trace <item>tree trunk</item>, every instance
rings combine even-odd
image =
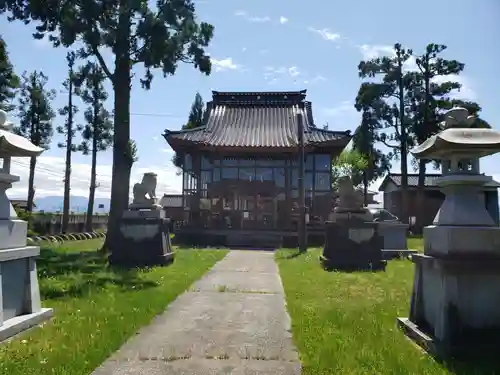
[[[116,43],[115,48],[115,70],[113,76],[114,106],[113,160],[110,211],[108,221],[106,240],[103,249],[112,252],[121,250],[115,246],[115,240],[118,233],[122,214],[128,207],[129,199],[129,188],[132,163],[130,152],[130,103],[131,81],[131,64],[129,52],[130,48],[131,16],[128,6],[128,0],[120,0]]]
[[[111,252],[120,250],[113,247],[113,240],[118,230],[122,214],[128,207],[129,199],[129,188],[131,169],[130,157],[128,153],[130,134],[129,120],[130,86],[120,89],[115,89],[115,113],[114,128],[112,180],[110,210],[108,222],[108,230],[106,240],[106,248]],[[127,69],[127,75],[129,74]]]
[[[399,112],[400,132],[401,138],[400,143],[401,159],[401,204],[402,218],[400,218],[404,223],[408,223],[408,183],[407,148],[407,137],[404,107],[404,92],[403,71],[402,62],[399,61],[399,89]]]
[[[70,202],[71,169],[72,138],[73,134],[72,133],[73,118],[72,93],[73,88],[72,81],[70,73],[69,87],[68,106],[69,108],[67,125],[66,129],[67,133],[66,146],[66,164],[65,169],[64,192],[63,210],[62,225],[62,233],[67,233],[69,224]]]
[[[96,144],[97,142],[95,137],[93,137],[92,162],[91,160],[91,179],[89,191],[88,207],[87,207],[85,227],[87,232],[93,232],[92,224],[94,203],[95,199],[96,181],[96,172],[97,146]]]
[[[34,179],[36,163],[36,157],[31,157],[30,160],[30,169],[28,187],[27,207],[26,211],[31,213],[33,210],[33,206],[35,193],[34,186]]]
[[[417,234],[422,234],[423,230],[425,215],[425,181],[427,160],[423,159],[419,159],[419,171],[416,202],[417,206],[416,212],[415,223],[413,231]],[[428,130],[430,118],[430,94],[431,96],[430,87],[430,78],[431,80],[429,63],[430,57],[427,53],[423,59],[424,63],[424,87],[425,85],[424,112],[423,120],[420,126],[422,127],[421,132],[420,141],[424,141],[426,137],[431,135]]]
[[[366,171],[364,171],[363,174],[363,188],[364,204],[365,208],[368,204],[368,177]]]
[[[414,228],[411,230],[416,234],[422,234],[423,230],[425,213],[425,187],[426,165],[426,160],[420,158],[419,163],[419,171],[418,182],[416,203],[417,205],[417,209]]]

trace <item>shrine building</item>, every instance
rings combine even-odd
[[[165,131],[164,138],[182,160],[183,191],[182,196],[183,217],[180,226],[176,228],[176,238],[180,241],[201,245],[275,247],[297,241],[299,181],[299,156],[298,114],[302,115],[305,162],[304,182],[308,232],[309,236],[323,236],[323,224],[332,209],[332,159],[338,156],[351,139],[350,131],[335,131],[318,128],[313,122],[312,103],[306,100],[306,90],[289,92],[225,92],[213,91],[212,100],[207,103],[207,114],[203,126],[191,130]]]

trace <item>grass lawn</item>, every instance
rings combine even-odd
[[[413,250],[417,250],[421,252],[423,252],[423,238],[421,237],[411,237],[407,239],[407,243],[408,249]]]
[[[280,250],[276,255],[286,295],[288,310],[291,316],[294,340],[299,350],[303,366],[303,375],[322,375],[326,374],[359,375],[392,374],[396,375],[455,374],[467,375],[480,374],[495,374],[493,365],[483,363],[475,365],[455,364],[446,366],[437,362],[427,355],[406,338],[396,325],[396,317],[408,317],[410,298],[413,279],[413,264],[407,260],[398,260],[390,261],[385,272],[372,273],[364,272],[343,273],[322,271],[319,260],[320,250],[312,249],[307,254],[296,256],[296,250]]]
[[[70,375],[89,374],[141,327],[149,323],[153,317],[162,312],[166,306],[225,255],[226,251],[177,251],[175,262],[171,266],[139,270],[127,271],[112,270],[107,268],[105,258],[94,250],[101,246],[103,239],[84,240],[43,248],[38,263],[39,282],[44,307],[51,307],[55,309],[54,319],[0,347],[0,375],[40,375],[47,374]]]

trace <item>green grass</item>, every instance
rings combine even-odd
[[[277,254],[277,259],[286,294],[287,308],[291,316],[294,341],[298,348],[303,366],[303,375],[324,375],[328,374],[359,375],[390,374],[399,375],[456,374],[467,375],[496,373],[484,363],[468,365],[455,363],[446,365],[438,363],[410,341],[397,327],[395,318],[408,316],[413,276],[413,264],[407,260],[397,260],[389,262],[386,272],[358,272],[348,273],[323,271],[318,260],[321,251],[312,249],[305,255],[297,255],[295,250],[280,250]]]
[[[150,322],[152,318],[163,311],[167,305],[199,278],[216,262],[224,257],[226,251],[177,251],[175,262],[171,266],[129,271],[108,269],[105,257],[94,250],[101,246],[102,239],[84,241],[68,242],[62,245],[43,248],[38,263],[39,282],[44,307],[52,307],[55,311],[54,319],[0,347],[0,375],[42,375],[46,374],[71,375],[88,375],[140,328]]]
[[[420,252],[424,251],[423,250],[423,238],[421,237],[410,237],[407,239],[408,249],[413,250],[417,250]]]

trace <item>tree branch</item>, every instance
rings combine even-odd
[[[105,62],[97,47],[93,46],[93,48],[92,46],[93,52],[100,64],[103,71],[106,75],[111,81],[113,84],[114,82],[114,74],[110,71]]]
[[[399,149],[400,147],[396,145],[392,145],[388,144],[386,140],[381,139],[380,141],[387,147],[394,149]]]
[[[143,45],[130,53],[130,57],[135,56],[142,53],[144,50],[152,40],[154,35],[150,35],[147,40],[144,41]],[[163,13],[164,7],[162,7],[158,12],[155,17],[155,21],[160,21],[160,17]],[[132,38],[130,39],[134,39],[138,37],[137,33],[130,37]],[[166,29],[170,31],[173,28],[166,26]],[[180,31],[178,28],[176,31]],[[138,62],[140,61],[135,61]]]

